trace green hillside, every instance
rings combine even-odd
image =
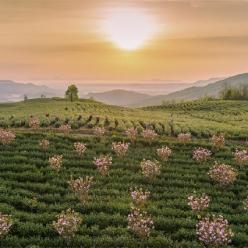
[[[155,96],[146,100],[140,102],[134,105],[137,107],[147,106],[160,105],[165,101],[169,101],[194,100],[205,97],[206,96],[215,97],[219,97],[220,92],[226,87],[239,87],[244,85],[248,85],[248,73],[247,73],[236,75],[204,86],[200,87],[195,86],[187,88],[186,89],[171,93],[167,95],[163,95]]]
[[[203,247],[196,234],[196,225],[200,218],[209,214],[223,215],[227,219],[234,234],[232,241],[227,247],[248,247],[247,228],[247,213],[242,204],[248,195],[247,186],[248,175],[246,166],[238,166],[233,154],[236,149],[247,149],[248,125],[248,101],[195,101],[177,104],[171,104],[140,109],[134,109],[111,106],[89,100],[81,100],[73,103],[60,99],[38,99],[25,102],[0,105],[0,126],[9,128],[17,134],[15,140],[9,144],[0,143],[0,213],[11,217],[12,224],[8,233],[0,239],[0,247],[9,248],[59,248],[124,247],[129,248],[146,247],[165,248],[198,248]],[[146,205],[142,206],[152,218],[154,225],[149,237],[140,237],[128,228],[128,215],[133,205],[129,190],[134,187],[143,188],[151,193]],[[124,157],[118,157],[112,148],[113,141],[130,143],[130,139],[122,134],[127,127],[137,127],[139,132],[149,124],[159,134],[150,144],[139,135],[134,143],[130,144]],[[79,214],[82,221],[74,237],[68,240],[60,236],[53,226],[61,212],[71,208]],[[208,175],[209,170],[216,162],[231,165],[238,174],[233,184],[223,187],[214,182]],[[84,205],[78,200],[69,187],[68,180],[75,178],[92,176],[93,180],[88,199]],[[208,194],[210,200],[209,207],[199,214],[192,211],[188,205],[188,196],[195,192]],[[146,178],[142,172],[140,164],[143,159],[158,160],[160,164],[160,174],[153,178]],[[108,175],[102,176],[93,163],[94,158],[106,153],[112,157],[112,163]],[[209,160],[199,163],[192,156],[193,150],[202,147],[211,151],[211,156]],[[219,131],[224,132],[226,139],[224,146],[218,149],[212,146],[209,137]],[[173,126],[175,133],[190,131],[194,137],[185,145],[172,135],[169,123]],[[161,161],[155,150],[167,145],[172,151],[172,156],[166,161]],[[48,160],[55,155],[63,155],[61,170],[56,171],[51,168]],[[105,137],[98,139],[90,131],[97,126],[104,126],[108,131]],[[41,128],[33,129],[27,128],[30,115],[40,119]],[[76,152],[74,146],[75,142],[85,143],[87,148],[84,155],[80,157]],[[73,129],[68,135],[55,130],[65,123],[70,123]],[[49,140],[49,145],[45,151],[39,144],[42,139]]]
[[[139,247],[176,248],[198,248],[203,247],[196,237],[195,227],[198,221],[197,215],[193,213],[187,204],[187,196],[195,191],[208,194],[211,199],[210,206],[204,213],[222,214],[228,220],[235,235],[229,247],[237,247],[242,248],[248,246],[247,229],[247,214],[242,207],[242,202],[247,196],[248,192],[246,187],[248,178],[245,167],[240,168],[235,165],[232,154],[236,146],[243,148],[241,144],[234,145],[228,140],[224,148],[217,152],[213,149],[214,155],[210,160],[202,164],[195,162],[192,157],[193,149],[200,146],[212,150],[208,140],[195,140],[185,145],[172,138],[164,137],[159,138],[149,146],[140,137],[135,145],[131,145],[128,152],[124,158],[118,158],[110,148],[113,141],[129,141],[124,136],[110,136],[100,142],[93,137],[75,137],[49,133],[44,135],[37,131],[30,133],[18,132],[16,140],[12,144],[4,146],[0,144],[0,212],[10,215],[13,221],[10,231],[0,242],[0,246],[6,248],[16,248],[31,247],[40,248],[47,247],[51,248],[106,247],[127,247],[134,248]],[[141,187],[152,192],[145,210],[153,217],[154,227],[149,238],[140,238],[127,228],[127,218],[131,206],[130,187]],[[74,209],[84,219],[78,231],[72,240],[67,241],[60,237],[53,227],[53,221],[56,221],[57,215],[68,208]],[[233,165],[240,172],[237,181],[227,188],[223,188],[212,182],[206,173],[216,160]],[[165,144],[172,149],[173,155],[168,162],[161,162],[161,174],[153,179],[146,178],[141,174],[140,163],[143,159],[158,159],[156,155],[156,149]],[[95,177],[90,192],[90,196],[85,205],[81,204],[69,189],[68,180],[86,175]],[[94,157],[102,154],[111,154],[114,160],[108,176],[101,176],[92,162]],[[48,159],[55,154],[63,154],[63,164],[61,170],[57,172],[52,170],[49,166]],[[87,144],[87,149],[83,158],[79,158],[73,147],[73,143],[79,141]],[[38,142],[45,137],[50,143],[48,150],[44,151],[39,147]]]
[[[235,135],[244,136],[248,134],[248,101],[196,101],[177,104],[171,104],[160,106],[137,109],[127,108],[108,105],[89,100],[81,100],[77,102],[71,102],[61,99],[38,99],[24,102],[4,104],[0,104],[0,126],[5,127],[27,127],[30,114],[40,119],[41,126],[45,128],[50,127],[58,127],[68,121],[74,129],[79,129],[92,128],[95,126],[104,126],[112,130],[122,131],[129,127],[133,126],[144,129],[147,125],[151,125],[159,134],[170,134],[168,123],[172,113],[176,132],[189,131],[198,136],[202,136],[207,137],[218,131],[223,131],[231,135]]]

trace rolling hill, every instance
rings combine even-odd
[[[244,85],[248,85],[248,73],[242,73],[244,74],[240,74],[221,80],[220,80],[214,83],[211,83],[205,86],[194,86],[175,92],[165,95],[160,95],[152,97],[135,104],[134,106],[139,107],[146,106],[159,105],[163,103],[163,101],[167,101],[174,100],[178,101],[183,100],[193,100],[201,98],[205,96],[218,97],[221,91],[226,87],[238,87]]]

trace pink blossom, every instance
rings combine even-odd
[[[9,232],[11,227],[13,223],[12,224],[11,216],[9,215],[5,215],[0,212],[0,239],[4,236]]]
[[[112,145],[112,149],[116,154],[119,157],[123,157],[126,153],[127,152],[129,147],[129,143],[121,142],[113,142]]]
[[[161,167],[158,161],[154,160],[156,161],[146,160],[144,158],[140,165],[141,167],[142,173],[145,177],[152,178],[160,174],[160,167]]]
[[[60,213],[57,218],[58,218],[56,222],[53,222],[53,226],[58,233],[64,238],[69,240],[73,238],[78,229],[80,224],[82,223],[82,218],[79,216],[80,215],[73,210],[69,209],[65,211],[62,211],[61,215]]]
[[[102,175],[104,176],[107,175],[112,164],[112,157],[108,155],[100,155],[97,159],[95,156],[93,163],[97,168],[101,174]]]
[[[169,147],[165,146],[162,147],[158,149],[157,150],[157,154],[160,158],[161,160],[166,161],[168,160],[172,153],[172,151]]]
[[[14,133],[13,132],[2,129],[0,129],[0,143],[3,143],[1,144],[6,145],[12,143],[15,139],[16,137]]]
[[[210,200],[209,196],[204,193],[200,196],[195,195],[197,194],[193,194],[189,196],[188,197],[188,204],[194,212],[195,211],[201,211],[208,207],[209,205]]]
[[[193,158],[198,162],[204,162],[210,158],[212,153],[211,152],[210,150],[204,148],[198,147],[200,148],[196,148],[193,152]]]
[[[147,212],[141,210],[137,208],[132,208],[131,212],[128,216],[128,228],[130,229],[136,234],[140,237],[143,238],[149,237],[150,234],[152,229],[154,228],[154,223],[151,217],[151,216],[148,215]]]
[[[238,174],[237,173],[230,165],[223,164],[219,164],[215,162],[215,163],[210,169],[208,173],[208,174],[212,180],[216,182],[222,186],[226,186],[230,184],[233,184],[236,179]]]
[[[74,147],[76,152],[77,152],[78,155],[82,157],[84,154],[87,148],[86,149],[86,144],[80,143],[81,142],[76,142],[75,144],[74,142]]]
[[[200,220],[199,222],[196,226],[196,233],[200,241],[204,243],[204,245],[212,247],[218,247],[230,243],[232,238],[234,234],[230,228],[227,220],[223,218],[224,217],[220,215],[218,216],[213,215]]]

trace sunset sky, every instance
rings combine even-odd
[[[248,71],[248,0],[207,0],[203,1],[197,0],[129,0],[4,0],[0,0],[0,79],[9,79],[23,81],[59,80],[63,81],[72,80],[83,82],[89,80],[127,81],[132,80],[179,80],[188,81],[212,77],[236,74]]]

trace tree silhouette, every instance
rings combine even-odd
[[[78,99],[79,98],[78,95],[78,88],[73,84],[69,86],[68,87],[65,93],[65,98],[70,100],[71,102]]]

